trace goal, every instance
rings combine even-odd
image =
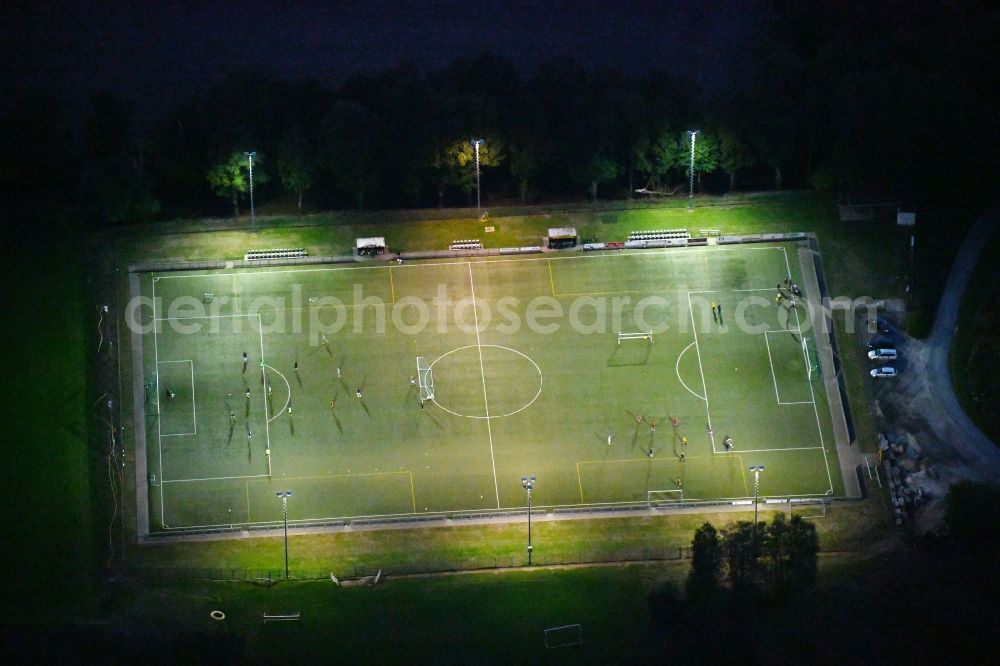
[[[558,627],[544,629],[545,643],[547,649],[553,649],[583,644],[582,625],[578,624],[571,624]]]
[[[810,345],[808,336],[802,336],[802,343],[803,354],[807,367],[809,381],[816,381],[822,378],[822,374],[817,351],[814,344]]]
[[[663,506],[680,504],[684,502],[683,489],[670,489],[668,490],[651,490],[647,491],[647,500],[648,504],[651,509],[657,508]]]
[[[618,340],[617,344],[620,346],[623,340],[647,340],[651,345],[653,342],[653,335],[652,331],[647,332],[618,332]]]
[[[434,389],[433,374],[431,366],[425,357],[417,357],[417,376],[421,402],[428,400],[434,400]]]

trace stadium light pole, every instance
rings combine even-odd
[[[690,138],[691,147],[690,154],[689,183],[689,207],[693,197],[694,173],[695,146],[696,140],[696,136],[701,130],[696,130],[694,131],[688,131]]]
[[[282,503],[284,530],[284,551],[285,573],[285,580],[289,578],[288,540],[288,500],[293,494],[291,490],[276,491],[276,496],[282,499]]]
[[[480,176],[480,145],[484,144],[485,140],[481,138],[471,140],[470,144],[474,147],[475,153],[476,186],[477,188],[477,216],[481,215],[481,199]]]
[[[532,565],[532,553],[533,549],[531,541],[531,522],[532,492],[536,483],[536,476],[523,476],[521,479],[522,486],[525,488],[527,496],[528,518],[528,543],[527,547],[528,559],[528,565]]]
[[[759,494],[760,484],[760,474],[764,469],[764,465],[750,465],[749,468],[754,477],[754,525],[755,547],[756,548]]]
[[[243,153],[248,158],[249,168],[250,201],[251,213],[251,228],[255,229],[255,215],[253,189],[253,160],[257,155],[256,150]]]

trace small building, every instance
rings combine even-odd
[[[560,228],[550,228],[548,231],[548,248],[553,249],[558,249],[571,247],[575,247],[578,241],[577,230],[573,227],[562,227]]]
[[[360,256],[375,256],[384,254],[386,251],[386,245],[384,237],[371,237],[367,238],[357,238],[355,250],[356,254]]]

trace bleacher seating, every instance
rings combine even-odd
[[[482,249],[483,247],[482,242],[477,239],[469,239],[465,240],[457,240],[452,242],[449,247],[450,250],[469,250]]]
[[[690,238],[690,232],[686,229],[670,229],[668,230],[657,230],[651,231],[631,232],[628,237],[628,241],[661,240],[684,239]]]
[[[305,257],[308,253],[302,248],[287,248],[283,249],[252,250],[245,253],[244,260],[248,261]]]

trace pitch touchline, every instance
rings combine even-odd
[[[477,346],[479,355],[484,396],[484,403],[490,448],[495,487],[495,492],[497,500],[497,508],[500,508],[498,484],[495,466],[495,457],[492,436],[491,420],[489,414],[486,382],[484,365],[478,320],[478,316],[471,263],[472,262],[468,262],[468,266],[470,281],[470,287],[472,299],[472,306],[476,330]]]

